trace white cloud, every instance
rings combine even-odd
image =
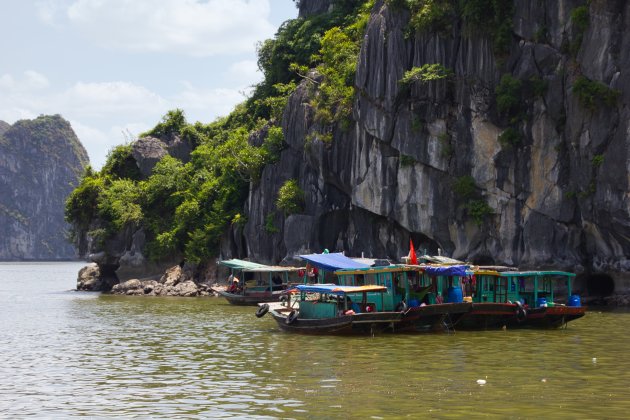
[[[103,163],[108,150],[118,144],[124,143],[125,139],[123,132],[128,131],[135,135],[155,125],[166,111],[174,106],[169,101],[142,86],[122,81],[92,83],[78,82],[64,90],[54,90],[46,77],[36,71],[28,71],[18,77],[11,74],[0,75],[0,119],[12,124],[19,119],[31,119],[41,114],[59,114],[70,121],[77,135],[88,152],[94,167],[99,168]]]
[[[49,86],[48,80],[44,75],[32,70],[26,70],[22,77],[16,79],[12,74],[5,74],[0,77],[0,91],[9,92],[20,92],[38,90],[43,89]]]
[[[62,3],[58,0],[44,0],[36,2],[36,11],[38,18],[46,24],[54,26],[59,16],[63,11]]]
[[[121,125],[114,125],[110,127],[100,128],[84,124],[77,120],[72,119],[70,122],[72,127],[88,153],[92,167],[99,170],[105,162],[108,153],[115,147],[137,138],[138,134],[148,130],[151,126],[141,122],[132,122]]]
[[[172,108],[180,108],[184,110],[189,122],[200,121],[207,123],[219,116],[226,116],[233,110],[235,105],[242,102],[246,99],[244,90],[223,88],[211,89],[207,89],[197,88],[187,82],[183,82],[185,88],[171,99]]]
[[[77,115],[89,117],[104,117],[113,115],[128,116],[143,116],[152,115],[167,106],[167,101],[148,89],[128,82],[118,81],[114,82],[106,82],[92,83],[78,82],[69,89],[59,95],[59,102],[62,108],[70,109]]]
[[[168,52],[193,56],[209,56],[221,54],[253,53],[256,42],[273,36],[275,28],[269,21],[270,9],[269,0],[162,0],[158,2],[154,0],[76,0],[66,8],[66,16],[70,23],[92,39],[98,44],[111,49],[140,52]],[[48,2],[39,4],[39,14],[42,20],[49,22],[56,18],[55,8]]]
[[[235,62],[230,65],[228,71],[228,75],[230,80],[244,86],[251,86],[261,81],[263,77],[263,75],[258,68],[257,62],[253,60],[244,60]]]

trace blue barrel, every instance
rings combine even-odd
[[[461,287],[449,287],[447,293],[447,302],[450,303],[459,303],[463,302],[463,296]]]
[[[571,295],[568,301],[568,306],[577,307],[581,307],[581,300],[579,295]]]
[[[408,303],[409,303],[409,307],[418,307],[420,306],[420,302],[416,299],[410,299]]]
[[[539,297],[537,300],[537,307],[545,306],[547,305],[547,301],[546,297]]]

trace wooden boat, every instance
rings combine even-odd
[[[581,306],[579,296],[572,294],[571,284],[574,274],[560,271],[517,271],[513,268],[499,267],[479,268],[452,260],[447,262],[412,265],[392,265],[384,267],[372,267],[368,269],[342,270],[335,271],[339,284],[353,285],[358,284],[379,284],[388,287],[385,310],[403,304],[408,307],[398,327],[418,330],[462,329],[535,328],[557,328],[584,315],[586,308]],[[562,293],[563,297],[557,300],[558,293]],[[549,298],[549,302],[542,301]]]
[[[403,316],[403,312],[387,311],[378,311],[376,302],[367,299],[370,292],[370,299],[383,295],[388,289],[383,286],[342,286],[330,284],[297,285],[293,291],[300,294],[299,307],[295,308],[291,305],[274,307],[269,310],[269,305],[262,305],[256,315],[264,314],[268,310],[282,330],[292,332],[306,334],[373,334],[386,331],[395,332]]]
[[[452,329],[452,325],[457,322],[462,315],[470,310],[470,304],[459,301],[436,301],[433,291],[435,287],[428,276],[422,276],[427,268],[417,265],[391,264],[390,265],[373,267],[361,269],[346,269],[335,271],[339,284],[348,285],[355,285],[372,284],[385,286],[388,290],[384,295],[382,310],[403,311],[403,316],[397,329],[408,331],[439,331]],[[459,271],[464,272],[468,266],[462,266]]]
[[[304,269],[298,267],[270,266],[237,259],[230,260],[219,261],[219,265],[230,268],[230,278],[236,279],[238,286],[231,290],[225,290],[214,288],[212,290],[219,295],[225,298],[230,304],[239,305],[247,305],[254,306],[262,302],[278,302],[283,295],[283,292],[288,288],[291,283],[290,279],[293,274],[294,280],[298,281],[297,272]]]
[[[569,322],[585,315],[586,308],[582,306],[579,296],[572,293],[571,285],[575,274],[561,271],[500,271],[480,268],[472,272],[464,286],[466,293],[472,296],[472,309],[459,319],[455,326],[459,329],[486,329],[506,327],[511,328],[556,328],[564,326]]]

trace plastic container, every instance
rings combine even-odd
[[[536,306],[538,307],[547,306],[547,301],[546,297],[539,297],[537,300]]]
[[[418,307],[420,306],[420,302],[416,299],[410,299],[409,302],[409,307]]]
[[[571,295],[568,301],[568,306],[577,307],[581,307],[581,300],[579,295]]]
[[[447,302],[450,303],[459,303],[463,302],[463,296],[462,289],[459,287],[450,287],[448,288],[447,297]]]

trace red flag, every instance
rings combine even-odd
[[[417,258],[412,240],[410,238],[410,250],[408,256],[408,264],[415,265],[419,264],[418,263]]]

